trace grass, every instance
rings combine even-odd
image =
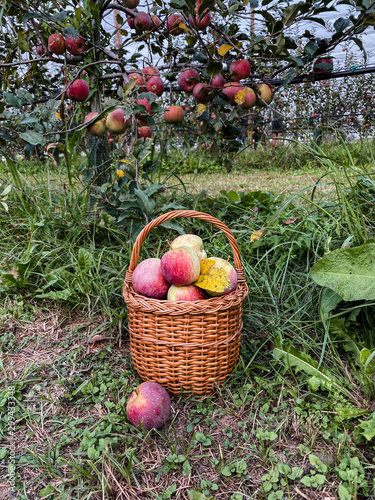
[[[241,354],[237,367],[215,394],[201,397],[186,394],[172,397],[172,417],[161,430],[147,433],[128,424],[124,406],[133,388],[141,382],[132,364],[121,289],[132,246],[129,236],[108,213],[93,219],[87,211],[87,192],[65,188],[50,190],[40,183],[23,183],[8,196],[9,212],[0,218],[1,286],[1,335],[0,379],[4,389],[0,396],[0,497],[9,498],[13,490],[16,498],[83,499],[188,499],[192,500],[289,499],[362,499],[374,496],[375,425],[373,389],[375,384],[371,361],[361,367],[343,339],[325,330],[318,312],[323,290],[311,280],[310,268],[321,256],[342,246],[349,238],[353,247],[375,237],[375,191],[373,169],[359,168],[354,157],[349,169],[318,149],[314,161],[326,175],[330,196],[312,190],[307,171],[267,172],[267,176],[278,179],[271,190],[264,172],[237,168],[230,177],[208,172],[192,181],[193,190],[155,193],[156,208],[170,202],[214,215],[231,227],[239,246],[250,293],[244,304]],[[338,319],[345,318],[353,349],[360,344],[361,325],[374,325],[372,304],[344,304],[348,311],[335,309]],[[199,221],[184,220],[183,229],[201,235],[207,252],[226,258],[232,252],[223,234]],[[151,232],[142,248],[141,258],[163,254],[175,233],[173,229],[157,228]],[[262,178],[264,189],[255,189],[253,179],[246,190],[236,176],[248,179]],[[296,173],[298,182],[292,197],[286,185]],[[212,188],[214,178],[229,184]],[[8,466],[14,464],[15,478]],[[375,346],[368,348],[371,357]]]

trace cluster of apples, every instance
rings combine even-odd
[[[193,234],[187,234],[176,237],[170,245],[170,249],[160,258],[152,258],[146,259],[139,263],[132,274],[132,284],[136,293],[153,299],[176,301],[193,301],[202,300],[208,297],[221,296],[231,293],[237,286],[238,279],[236,271],[232,265],[227,261],[218,257],[212,257],[208,258],[203,246],[202,238]]]
[[[85,40],[79,37],[75,40],[69,37],[64,38],[60,33],[54,33],[49,36],[48,41],[48,51],[53,54],[60,55],[64,54],[66,50],[67,51],[74,56],[78,56],[82,54],[86,49]],[[43,45],[38,45],[36,49],[38,54],[41,55],[43,54]]]

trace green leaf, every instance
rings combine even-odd
[[[296,17],[299,11],[300,5],[297,3],[290,5],[284,9],[282,16],[282,21],[284,25],[289,27],[292,24]]]
[[[273,352],[274,358],[283,361],[288,369],[289,368],[293,367],[296,372],[302,371],[319,379],[321,386],[328,390],[334,388],[344,393],[353,400],[351,395],[329,371],[319,366],[318,362],[306,353],[298,351],[292,347],[288,347],[284,346],[280,335],[275,338],[275,346]]]
[[[80,38],[79,32],[73,27],[67,27],[63,29],[63,34],[68,37],[76,41]]]
[[[86,249],[84,248],[80,248],[78,252],[78,265],[80,270],[84,273],[88,271],[91,267],[93,261],[93,257],[91,253]]]
[[[1,448],[0,451],[0,458],[1,460],[5,458],[7,455],[7,449],[5,448]]]
[[[361,246],[352,248],[341,248],[333,251],[315,263],[311,270],[311,275],[313,279],[318,285],[327,287],[333,290],[341,296],[345,301],[368,300],[375,300],[375,243],[368,243]]]
[[[208,76],[211,78],[221,73],[222,69],[222,64],[218,62],[210,62],[207,66],[207,68],[206,68]]]
[[[339,499],[342,500],[352,500],[352,496],[347,489],[343,484],[340,484],[338,491]]]
[[[312,55],[317,51],[319,47],[318,46],[315,42],[310,41],[305,45],[304,49],[304,53],[308,55]]]
[[[46,144],[46,140],[44,136],[36,131],[31,130],[26,132],[19,134],[22,139],[30,144],[35,145],[44,145]]]
[[[38,119],[36,117],[32,116],[28,116],[24,118],[20,121],[21,126],[22,125],[34,123],[37,123],[38,121]]]
[[[39,492],[39,496],[42,498],[44,498],[48,496],[55,491],[54,487],[50,485],[45,486],[47,487],[42,488]]]
[[[156,204],[155,203],[145,192],[141,190],[135,189],[134,191],[138,201],[139,206],[143,213],[147,215],[152,215],[154,212]]]
[[[336,307],[342,300],[342,297],[334,291],[329,288],[325,288],[322,293],[321,297],[320,306],[320,316],[322,321],[325,322],[329,319],[331,311],[333,311]]]
[[[233,463],[232,465],[228,465],[224,466],[222,470],[221,469],[221,474],[227,477],[230,477],[234,468]]]
[[[340,17],[340,18],[335,21],[334,23],[334,27],[337,33],[340,33],[344,31],[351,23],[350,19]]]
[[[312,454],[310,454],[309,457],[310,464],[315,467],[318,471],[323,473],[327,473],[328,469],[327,465],[322,462],[316,455]]]
[[[93,447],[89,447],[87,450],[87,455],[90,460],[97,458],[97,457],[100,453]]]
[[[64,301],[68,299],[72,294],[71,290],[69,289],[63,289],[65,290],[52,291],[42,294],[37,294],[36,297],[39,298],[45,298],[55,300],[60,300]]]
[[[190,464],[188,460],[185,460],[183,463],[183,475],[186,477],[190,475],[192,469]]]
[[[7,104],[7,105],[12,106],[18,109],[21,109],[22,107],[22,100],[17,97],[13,94],[9,92],[4,92],[3,95]]]

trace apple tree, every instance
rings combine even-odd
[[[283,94],[294,77],[311,72],[315,60],[349,40],[363,50],[361,35],[371,29],[375,3],[368,0],[312,1],[290,3],[279,0],[187,0],[155,1],[146,5],[136,0],[82,0],[78,2],[67,0],[50,0],[41,4],[33,0],[7,0],[1,9],[0,66],[2,100],[0,104],[1,131],[0,136],[2,150],[6,152],[10,145],[22,145],[25,151],[50,154],[55,147],[64,153],[70,184],[73,184],[80,148],[88,150],[89,164],[80,170],[86,181],[98,186],[116,215],[120,206],[124,207],[123,220],[126,225],[126,209],[138,203],[142,217],[151,217],[154,207],[152,197],[159,187],[147,185],[171,143],[189,147],[200,142],[209,143],[213,157],[221,156],[224,165],[230,166],[232,157],[241,147],[241,128],[246,129],[254,109],[266,109],[271,105],[275,90],[268,82],[276,77],[284,79]],[[341,12],[332,25],[327,14],[337,14],[337,8]],[[318,30],[326,30],[327,38],[318,38]]]

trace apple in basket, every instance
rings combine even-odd
[[[150,258],[144,260],[137,265],[132,274],[132,284],[136,293],[143,295],[147,297],[161,300],[166,299],[170,285],[163,276],[161,270],[161,259],[157,258]]]
[[[176,301],[192,301],[203,300],[207,297],[203,289],[199,288],[194,285],[190,285],[180,286],[171,285],[168,291],[167,300]]]
[[[175,249],[179,247],[184,246],[189,247],[195,250],[200,260],[205,259],[207,256],[206,252],[204,251],[202,239],[198,236],[193,234],[185,234],[181,235],[174,239],[170,245],[171,249]]]
[[[158,429],[162,427],[169,417],[171,409],[171,403],[170,398],[166,390],[158,382],[149,381],[141,384],[133,391],[126,405],[127,418],[131,424],[137,427],[143,427],[145,430]]]
[[[182,246],[175,249],[170,250],[163,255],[161,259],[161,273],[168,282],[175,286],[189,285],[196,281],[199,277],[200,273],[200,260],[195,250],[186,246]]]
[[[201,261],[201,269],[200,276],[194,284],[196,286],[202,288],[212,297],[227,295],[237,288],[238,278],[235,268],[227,261],[218,257],[210,257]]]

